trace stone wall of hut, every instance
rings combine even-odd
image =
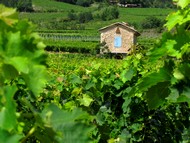
[[[101,42],[106,42],[106,47],[107,45],[111,53],[129,53],[131,48],[134,44],[136,40],[133,40],[137,38],[136,37],[133,32],[132,32],[126,28],[124,28],[120,26],[114,26],[116,27],[111,27],[103,30],[101,34]],[[114,46],[114,41],[115,37],[121,37],[122,41],[121,39],[121,47],[117,48]]]

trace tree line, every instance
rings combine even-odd
[[[32,4],[32,0],[0,0],[0,4],[4,4],[5,6],[10,7],[17,8],[18,11],[25,11],[29,12],[33,11]]]
[[[142,6],[143,7],[154,7],[159,8],[170,7],[170,8],[174,7],[173,2],[172,0],[150,0],[152,1],[148,0],[119,0],[119,3],[124,5],[131,4],[138,4]]]
[[[98,2],[110,4],[121,4],[123,6],[127,6],[131,4],[136,4],[137,6],[144,7],[150,7],[163,8],[170,7],[170,8],[174,7],[172,0],[138,0],[54,0],[56,1],[68,3],[82,6],[87,7],[88,7],[92,4],[96,2]],[[26,11],[30,12],[33,11],[32,4],[32,0],[0,0],[0,4],[4,4],[5,6],[17,8],[18,11]]]
[[[154,7],[159,8],[170,7],[170,8],[174,7],[173,2],[172,0],[150,0],[152,1],[148,0],[54,0],[56,1],[65,2],[67,3],[79,5],[87,7],[91,5],[92,3],[97,2],[102,2],[112,4],[122,4],[123,6],[127,6],[129,4],[133,4],[140,5],[142,7]]]

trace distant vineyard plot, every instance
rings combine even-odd
[[[83,35],[79,35],[81,34],[77,35],[60,33],[40,33],[40,35],[43,39],[47,40],[62,41],[62,40],[69,41],[99,41],[100,37],[99,39],[99,36]]]

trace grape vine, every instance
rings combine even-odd
[[[60,142],[88,142],[91,137],[87,135],[93,128],[93,126],[84,121],[90,116],[87,113],[79,109],[76,109],[71,112],[65,111],[55,105],[50,103],[48,104],[45,103],[40,105],[41,101],[41,94],[44,90],[48,81],[46,70],[46,55],[44,50],[45,46],[42,42],[38,34],[33,32],[34,28],[28,21],[22,21],[18,20],[17,14],[15,9],[7,8],[0,4],[0,87],[0,143],[36,142],[53,143]]]

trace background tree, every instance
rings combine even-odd
[[[77,0],[76,4],[81,6],[88,7],[94,2],[91,0]]]
[[[81,12],[80,14],[79,12],[78,19],[80,23],[83,23],[88,22],[93,19],[92,13],[90,12]]]
[[[127,0],[120,0],[120,4],[121,4],[125,6],[127,4]]]
[[[144,20],[142,22],[142,28],[146,29],[157,28],[162,27],[163,26],[163,22],[158,18],[154,16],[150,16],[148,17]]]
[[[4,4],[5,6],[10,7],[17,8],[18,11],[33,11],[32,4],[32,0],[0,0],[0,4]]]

